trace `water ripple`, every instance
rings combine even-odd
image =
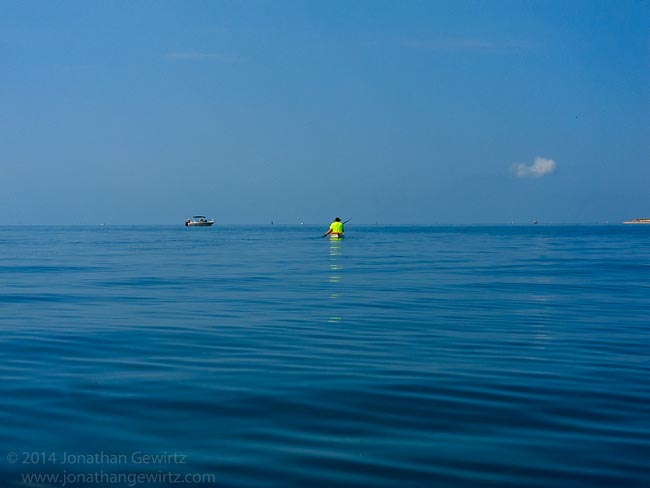
[[[218,486],[522,486],[647,487],[650,444],[649,324],[650,232],[621,226],[393,228],[388,234],[375,227],[352,227],[344,243],[319,239],[320,228],[279,228],[237,227],[196,232],[181,227],[45,228],[26,234],[23,228],[3,228],[0,243],[0,358],[1,486],[18,486],[22,466],[4,463],[7,451],[50,451],[76,453],[182,452],[189,464],[170,467],[180,472],[215,473]],[[166,463],[145,466],[100,466],[107,471],[168,470]],[[92,466],[73,466],[71,471],[89,471]]]

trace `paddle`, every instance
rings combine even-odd
[[[329,230],[327,233],[321,236],[323,238],[327,236],[328,234],[329,236]],[[343,224],[345,224],[351,220],[352,220],[351,218],[347,220],[342,223]]]

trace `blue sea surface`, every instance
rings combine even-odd
[[[95,486],[314,486],[559,487],[650,486],[650,226],[507,226],[393,227],[349,225],[344,240],[322,239],[323,228],[312,226],[221,226],[188,229],[182,226],[0,226],[0,486]],[[125,475],[152,475],[139,484]]]

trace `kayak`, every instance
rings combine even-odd
[[[344,238],[344,234],[342,233],[331,233],[330,236],[331,239],[342,239]]]

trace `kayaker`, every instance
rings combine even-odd
[[[328,231],[322,236],[325,237],[330,234],[335,237],[343,237],[344,233],[344,224],[339,217],[336,217],[330,226]]]

